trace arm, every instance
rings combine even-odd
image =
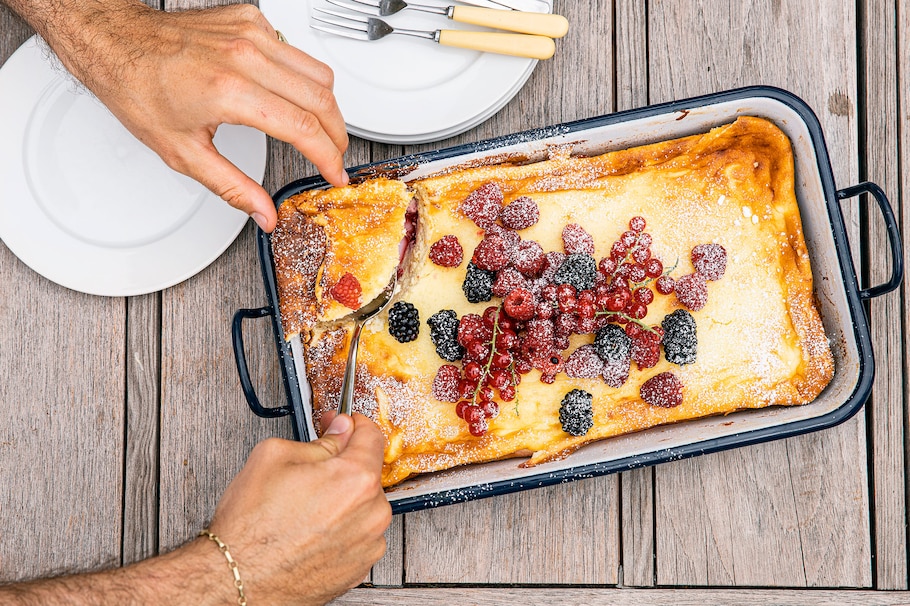
[[[385,550],[384,532],[391,520],[391,509],[379,484],[384,437],[368,418],[358,415],[337,417],[320,440],[304,444],[274,438],[257,445],[243,469],[230,484],[216,510],[210,529],[228,545],[238,566],[247,599],[252,604],[292,603],[321,605],[361,582]],[[238,594],[226,559],[211,540],[202,537],[170,553],[121,569],[0,587],[0,603],[31,605],[134,604],[182,603],[203,605],[237,603]]]
[[[218,153],[211,140],[221,123],[245,124],[292,144],[312,162],[333,186],[348,183],[342,159],[348,143],[345,126],[332,92],[333,76],[331,69],[290,45],[279,42],[275,31],[255,6],[243,4],[205,10],[170,13],[154,10],[137,0],[2,0],[23,18],[47,41],[68,70],[88,87],[135,136],[157,153],[170,167],[197,180],[236,207],[250,214],[265,231],[272,231],[277,220],[273,202],[265,190]]]

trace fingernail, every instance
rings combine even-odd
[[[251,216],[261,230],[266,231],[267,223],[266,218],[261,214],[257,212],[253,212]]]
[[[332,422],[326,430],[324,435],[336,435],[345,433],[350,430],[352,424],[352,420],[350,416],[343,414],[339,414],[334,418]]]

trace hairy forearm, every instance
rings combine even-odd
[[[123,80],[129,69],[130,57],[118,56],[124,48],[130,48],[119,40],[120,32],[132,31],[122,25],[132,20],[140,18],[152,10],[139,0],[0,0],[6,4],[42,36],[67,69],[90,89],[94,90]]]
[[[206,539],[198,539],[173,552],[123,568],[100,572],[72,575],[50,579],[0,586],[0,603],[27,606],[60,606],[154,604],[172,604],[217,605],[236,602],[237,592],[233,585],[233,578],[226,561],[215,545]]]

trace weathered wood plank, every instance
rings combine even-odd
[[[867,586],[871,584],[869,524],[864,421],[861,414],[848,423],[826,432],[657,467],[657,583],[662,584],[728,585]],[[650,3],[649,8],[650,102],[660,102],[759,82],[791,89],[816,109],[825,131],[838,184],[849,184],[857,180],[856,55],[854,5],[821,1],[797,3],[763,2],[730,3],[719,1]],[[852,241],[857,244],[858,224],[855,211],[848,216]]]
[[[566,605],[579,606],[600,605],[623,606],[843,606],[847,604],[862,604],[866,606],[906,606],[910,600],[906,593],[900,592],[808,590],[763,590],[665,589],[485,588],[426,588],[422,589],[356,589],[332,602],[332,606],[398,606],[402,604],[420,604],[424,606],[448,606],[452,604],[471,604],[475,606],[487,606],[506,604],[521,604],[525,606],[541,606]]]
[[[654,585],[654,472],[652,468],[642,468],[620,474],[622,507],[621,511],[622,523],[622,583],[627,586],[638,587]],[[636,0],[619,0],[615,5],[615,18],[616,109],[620,111],[646,106],[648,102],[647,4]]]
[[[409,583],[461,582],[480,583],[615,583],[618,577],[618,477],[613,476],[405,515],[405,580]],[[600,0],[589,2],[558,2],[555,9],[570,20],[570,34],[558,42],[555,58],[539,64],[526,85],[502,111],[483,124],[459,137],[407,150],[432,149],[611,112],[613,105],[612,3]]]
[[[905,478],[904,467],[904,388],[903,373],[905,353],[904,334],[901,321],[903,308],[900,291],[870,302],[869,312],[876,366],[876,376],[871,397],[866,407],[872,442],[873,509],[876,575],[876,587],[882,589],[904,589],[908,587]],[[865,178],[879,184],[887,194],[898,217],[903,213],[899,192],[897,54],[897,25],[898,3],[893,0],[867,0],[860,4],[863,18],[860,22],[864,80],[864,110],[865,148],[860,149],[861,158],[865,158]],[[890,277],[889,246],[886,231],[876,204],[870,197],[867,201],[867,235],[865,239],[868,250],[866,273],[868,285],[882,284]]]
[[[53,284],[30,270],[4,245],[0,246],[0,459],[0,581],[36,577],[66,570],[84,570],[120,562],[124,413],[124,300],[83,295]],[[33,32],[4,6],[0,5],[0,62],[5,61]]]
[[[158,522],[158,449],[159,445],[158,426],[160,416],[159,385],[161,324],[160,319],[160,293],[127,298],[126,395],[126,447],[124,475],[123,516],[123,545],[122,564],[127,564],[144,559],[157,553]]]
[[[910,193],[910,160],[910,91],[906,85],[898,86],[898,114],[896,118],[898,125],[899,139],[898,143],[900,152],[899,160],[900,172],[898,182],[901,199],[906,200]],[[898,4],[897,17],[897,33],[898,82],[906,83],[910,77],[910,11],[906,10],[903,4]],[[904,409],[904,472],[905,482],[908,481],[906,465],[910,457],[910,444],[908,424],[910,417],[907,410],[908,402],[910,402],[910,386],[905,378],[903,395]],[[900,218],[905,250],[904,259],[905,267],[907,264],[906,242],[910,229],[910,213],[906,209],[907,204],[903,204]],[[910,326],[910,308],[907,304],[906,285],[901,290],[901,297],[903,305],[903,327]],[[902,376],[907,377],[909,363],[905,352],[902,368],[897,372],[902,372]]]

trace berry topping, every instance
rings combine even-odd
[[[594,242],[592,236],[579,225],[573,223],[566,225],[562,232],[562,237],[565,251],[568,255],[581,254],[594,255]]]
[[[658,278],[655,284],[655,288],[660,294],[667,295],[672,293],[675,289],[675,280],[667,274]]]
[[[711,281],[720,279],[725,274],[727,256],[724,247],[718,244],[702,244],[694,247],[691,252],[691,260],[697,272],[704,276],[706,280]]]
[[[563,397],[559,411],[559,418],[563,431],[574,436],[584,436],[593,426],[593,395],[580,389],[573,389]]]
[[[459,386],[461,375],[459,369],[453,365],[443,365],[438,369],[432,385],[432,392],[434,397],[438,400],[444,402],[458,402],[459,398]]]
[[[673,374],[668,371],[658,374],[644,382],[640,389],[640,396],[647,403],[653,406],[668,408],[672,408],[678,406],[682,403],[682,392],[683,386],[679,379]]]
[[[418,310],[410,303],[402,301],[398,301],[390,308],[388,318],[388,326],[389,332],[395,339],[401,343],[406,343],[414,340],[418,337],[420,323]]]
[[[494,277],[494,272],[485,270],[478,267],[474,263],[469,263],[467,267],[466,274],[462,287],[467,300],[472,303],[477,303],[491,300],[493,294],[492,289]]]
[[[482,229],[487,229],[496,223],[502,213],[503,193],[498,184],[490,182],[483,185],[473,192],[462,202],[460,209],[463,213]]]
[[[526,288],[528,285],[526,278],[516,269],[511,267],[506,267],[496,273],[492,289],[493,295],[502,298],[506,297],[510,292],[517,288]]]
[[[546,258],[543,249],[537,242],[531,240],[527,240],[519,243],[517,247],[513,250],[510,260],[516,269],[527,276],[534,277],[540,274],[546,262]]]
[[[597,264],[593,257],[588,254],[569,254],[560,265],[553,278],[553,282],[557,284],[570,284],[578,291],[592,289],[595,285],[595,276],[597,272]]]
[[[343,275],[335,285],[330,289],[330,293],[334,299],[346,307],[356,310],[360,307],[360,299],[362,292],[362,288],[357,278],[348,272]]]
[[[493,234],[485,236],[475,249],[473,256],[472,261],[479,268],[484,270],[495,271],[505,267],[508,262],[507,245],[504,239],[500,235]]]
[[[429,252],[429,257],[433,263],[445,267],[455,267],[461,264],[463,259],[463,250],[461,245],[454,235],[446,235],[431,246]]]
[[[533,294],[523,288],[518,288],[509,293],[504,300],[503,304],[506,314],[517,320],[529,320],[534,317],[537,302]]]
[[[538,205],[534,200],[526,196],[522,196],[514,200],[505,207],[502,212],[501,217],[502,224],[509,229],[520,230],[525,229],[537,223],[540,216]]]
[[[452,310],[441,310],[430,317],[426,322],[430,327],[430,339],[435,346],[437,354],[443,359],[451,362],[462,359],[464,355],[464,348],[459,344],[457,339],[458,335],[459,323],[456,313]]]
[[[467,314],[460,319],[457,339],[459,344],[465,347],[474,342],[482,342],[488,340],[492,337],[492,332],[484,326],[483,320],[481,316],[477,314]]]
[[[600,359],[594,346],[587,344],[579,347],[573,352],[565,362],[564,371],[568,377],[577,378],[595,379],[602,375],[604,367],[604,362]]]
[[[566,257],[564,253],[556,251],[545,253],[545,260],[541,275],[542,278],[548,282],[552,282],[556,273]]]
[[[632,340],[620,326],[613,324],[608,324],[597,332],[593,345],[598,356],[605,362],[615,362],[629,360]]]
[[[695,362],[697,350],[697,337],[696,322],[690,313],[683,309],[679,309],[666,316],[660,325],[665,332],[662,343],[664,347],[665,358],[671,363],[682,365]]]
[[[629,224],[629,228],[634,231],[638,232],[642,232],[646,226],[646,222],[644,218],[639,216],[635,216],[630,219]]]
[[[675,290],[676,296],[680,303],[691,311],[697,311],[703,308],[707,301],[707,288],[705,277],[699,273],[694,273],[682,277],[677,280],[675,284]]]

